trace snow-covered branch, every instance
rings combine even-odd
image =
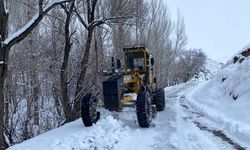
[[[3,42],[5,47],[9,48],[23,40],[40,22],[43,18],[51,9],[60,4],[71,1],[73,0],[51,0],[50,2],[45,5],[42,9],[40,8],[42,4],[41,5],[41,1],[39,1],[39,12],[36,14],[34,16],[28,23],[19,30],[18,31],[14,33],[10,36]]]

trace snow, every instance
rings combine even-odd
[[[7,8],[5,3],[4,7],[4,11],[8,14],[9,14],[9,10]]]
[[[197,85],[196,83],[188,83],[170,87],[165,89],[166,93],[167,105],[164,111],[158,113],[158,117],[153,122],[152,127],[148,128],[140,128],[137,122],[135,108],[125,108],[122,112],[116,113],[112,113],[102,109],[101,112],[101,120],[91,127],[85,127],[80,119],[56,129],[43,134],[19,144],[12,146],[7,150],[31,150],[35,149],[40,150],[57,150],[61,149],[70,150],[74,149],[89,150],[101,149],[106,150],[110,149],[119,150],[125,150],[129,149],[134,150],[192,150],[234,150],[233,146],[210,133],[202,130],[198,128],[194,121],[201,119],[201,122],[208,122],[206,118],[198,118],[192,111],[183,107],[185,105],[190,108],[192,107],[188,105],[189,101],[185,100],[184,95],[197,92],[197,87],[201,87],[202,84]]]
[[[247,50],[248,49],[250,49],[250,44],[247,45],[237,52],[233,57],[238,56],[243,52]]]
[[[210,106],[214,107],[218,110],[228,114],[232,118],[236,120],[240,119],[240,121],[246,124],[250,124],[250,117],[246,114],[249,113],[247,109],[250,105],[249,96],[250,98],[250,84],[249,86],[250,80],[250,59],[248,58],[241,64],[232,64],[220,71],[218,75],[214,78],[206,83],[206,85],[198,90],[192,97],[200,102]],[[202,100],[206,98],[206,101]],[[236,111],[235,108],[239,108]],[[234,98],[237,97],[236,101]]]
[[[227,63],[226,66],[231,64],[234,63],[234,58],[238,58],[240,60],[241,59],[245,59],[246,57],[247,56],[243,56],[243,53],[247,51],[250,51],[250,44],[247,45],[242,49],[235,54]]]
[[[187,94],[188,99],[190,104],[197,110],[198,110],[215,122],[228,134],[235,138],[236,141],[247,147],[250,147],[250,120],[249,113],[250,103],[249,99],[250,95],[250,59],[248,56],[242,63],[236,62],[238,63],[233,64],[231,60],[224,69],[221,70],[214,78],[209,81],[202,84],[195,90]],[[242,51],[238,52],[241,53]]]
[[[111,116],[107,116],[107,117],[102,119],[92,128],[84,128],[82,121],[80,120],[75,121],[69,124],[67,124],[60,128],[51,131],[24,142],[18,145],[13,146],[9,148],[10,150],[14,149],[27,150],[42,149],[40,150],[51,149],[86,149],[107,148],[111,148],[118,140],[122,138],[121,136],[126,134],[125,128],[123,130],[122,123],[115,119]]]
[[[194,82],[208,80],[214,77],[218,72],[218,71],[222,69],[224,65],[222,63],[212,60],[208,58],[207,58],[205,63],[203,71],[201,72],[192,79],[190,80],[192,81],[196,81]]]
[[[34,22],[38,19],[39,15],[38,12],[26,25],[16,32],[14,33],[3,42],[6,46],[7,45],[14,39],[18,37],[27,30],[30,26],[34,24]]]

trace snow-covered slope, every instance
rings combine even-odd
[[[203,71],[202,71],[191,80],[192,81],[203,81],[211,79],[215,75],[219,72],[218,71],[222,69],[224,65],[221,63],[213,60],[209,58],[208,57],[205,63]]]
[[[122,123],[111,116],[106,116],[108,117],[103,118],[93,127],[89,128],[85,128],[81,120],[80,119],[76,121],[67,124],[61,127],[40,135],[24,142],[20,144],[10,147],[9,150],[70,150],[75,149],[80,150],[80,149],[84,150],[105,149],[111,149],[116,143],[122,139],[122,136],[126,135],[126,130],[122,127]]]
[[[208,116],[220,124],[222,129],[236,138],[242,143],[246,145],[250,145],[250,98],[250,56],[248,56],[250,52],[248,48],[241,51],[232,58],[226,65],[216,76],[206,83],[194,93],[189,93],[190,102],[193,106],[202,111]]]

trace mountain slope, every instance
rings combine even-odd
[[[249,99],[250,95],[250,59],[249,55],[245,55],[245,53],[250,53],[248,48],[241,51],[232,58],[226,65],[216,76],[206,83],[194,93],[189,93],[189,99],[194,101],[189,101],[197,110],[201,110],[204,114],[208,116],[218,123],[224,131],[232,136],[236,137],[238,141],[245,145],[248,145],[250,140],[250,119],[249,115],[250,101]]]

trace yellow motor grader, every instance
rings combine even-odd
[[[136,110],[138,122],[141,127],[150,127],[152,119],[156,117],[157,111],[163,111],[165,107],[165,103],[164,88],[157,88],[156,81],[154,74],[154,58],[144,46],[130,46],[123,49],[124,54],[125,62],[123,69],[121,67],[121,63],[118,59],[116,65],[113,56],[112,59],[112,64],[110,70],[103,70],[103,75],[109,78],[103,82],[103,100],[100,102],[95,94],[90,93],[83,97],[81,103],[81,114],[83,122],[85,126],[91,126],[99,120],[100,116],[100,112],[97,111],[98,105],[101,103],[104,107],[110,111],[115,111],[117,112],[122,111],[122,108],[128,106],[134,106]]]

